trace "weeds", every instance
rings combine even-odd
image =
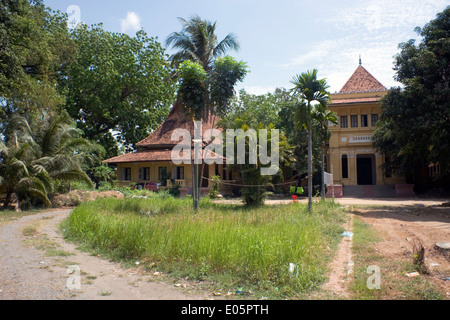
[[[181,275],[202,279],[212,275],[231,274],[233,278],[255,284],[261,281],[271,281],[275,286],[295,288],[285,291],[292,291],[314,287],[323,280],[328,255],[327,248],[338,242],[338,233],[342,231],[342,225],[345,220],[345,213],[340,207],[328,202],[317,204],[312,214],[308,213],[305,205],[296,204],[249,209],[239,206],[221,205],[212,203],[205,198],[201,201],[199,213],[194,214],[191,201],[187,199],[177,199],[170,197],[157,196],[152,198],[116,199],[102,199],[81,205],[75,209],[64,225],[66,237],[82,243],[118,259],[148,261],[159,267]],[[288,273],[289,263],[297,264],[299,270],[298,277],[293,277]]]

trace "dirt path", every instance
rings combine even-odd
[[[15,221],[0,225],[0,300],[100,300],[104,299],[127,300],[193,300],[205,298],[188,293],[189,289],[182,287],[178,288],[162,282],[160,276],[156,276],[142,273],[139,268],[131,269],[124,269],[118,264],[81,252],[73,245],[64,241],[61,234],[57,231],[59,223],[70,214],[70,210],[59,210],[27,216]]]
[[[328,276],[328,281],[323,285],[322,289],[333,299],[349,299],[350,295],[348,288],[351,274],[353,273],[353,267],[354,267],[352,251],[353,240],[353,236],[345,236],[340,243],[335,257],[329,266],[331,270]],[[346,232],[353,233],[353,216],[351,213],[345,226]]]

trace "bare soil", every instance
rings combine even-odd
[[[438,205],[426,207],[408,206],[398,208],[358,209],[358,216],[376,230],[381,236],[383,241],[374,242],[375,250],[387,261],[412,263],[414,256],[414,245],[422,245],[425,250],[425,264],[428,274],[419,275],[430,282],[446,299],[450,299],[450,280],[444,280],[450,278],[450,255],[435,247],[437,242],[450,242],[450,208]],[[405,277],[405,274],[399,274],[398,277]]]

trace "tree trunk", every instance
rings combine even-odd
[[[312,137],[311,122],[308,126],[308,205],[309,211],[312,211],[312,195],[313,189],[312,191],[313,186],[312,179],[313,174],[312,173]]]
[[[322,145],[321,148],[321,196],[324,201],[325,197],[325,185],[324,181],[325,177],[324,162],[324,145]]]

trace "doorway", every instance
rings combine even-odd
[[[375,159],[375,155],[357,155],[357,181],[358,185],[376,185]]]

